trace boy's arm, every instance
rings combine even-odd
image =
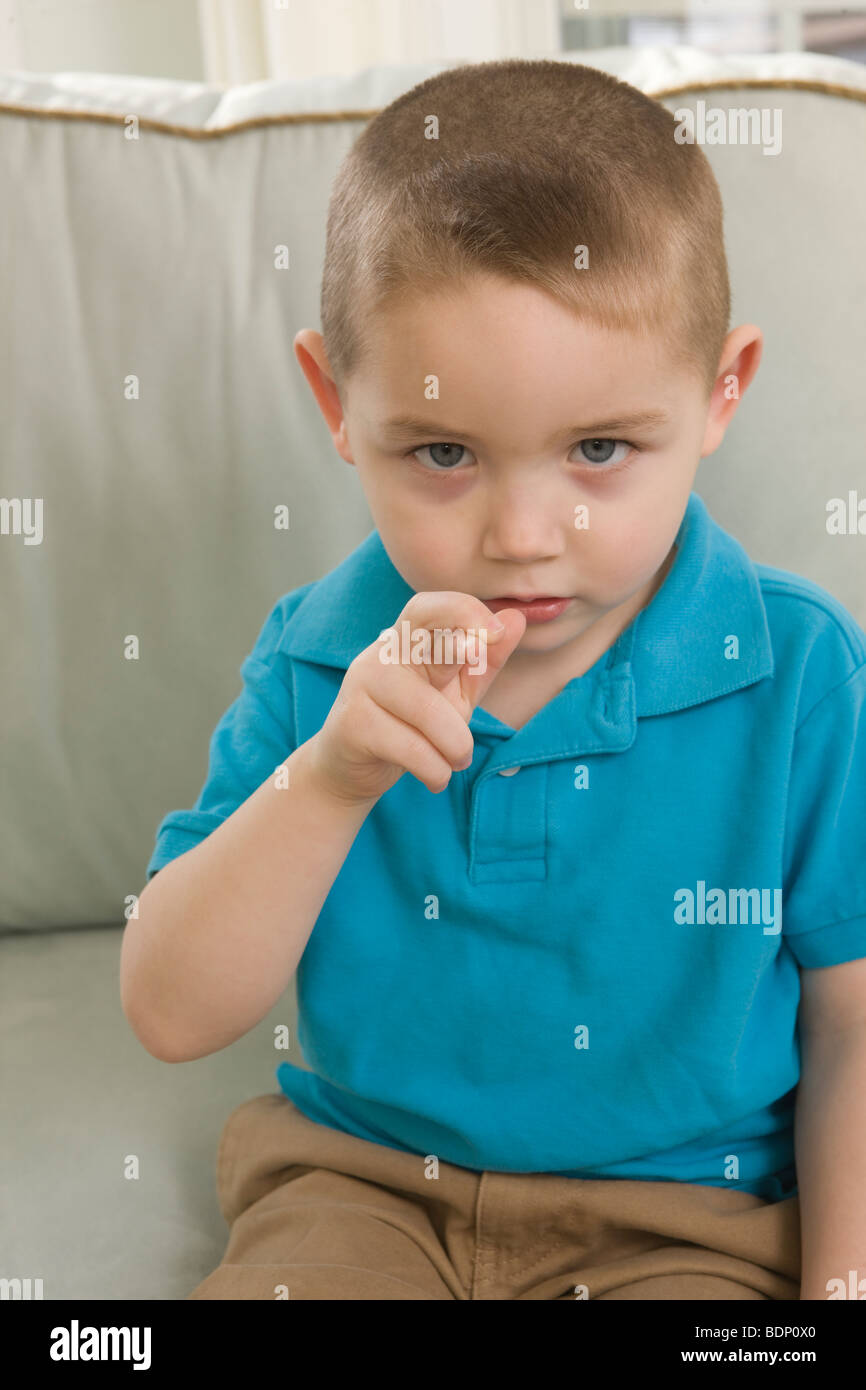
[[[200,844],[168,863],[148,883],[139,897],[138,918],[127,921],[122,941],[120,975],[122,1008],[135,1034],[152,1055],[167,1062],[190,1061],[225,1047],[255,1026],[285,990],[297,966],[325,900],[373,803],[349,806],[324,788],[309,766],[315,737],[297,748],[283,765],[289,772],[288,786],[277,785],[276,769],[261,786]]]
[[[828,1280],[843,1280],[846,1297],[866,1295],[866,1244],[866,958],[833,966],[801,970],[800,1028],[802,1067],[795,1108],[795,1155],[801,1214],[801,1300],[826,1300],[830,1295]]]

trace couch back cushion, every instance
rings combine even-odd
[[[193,804],[206,774],[209,733],[240,689],[239,667],[277,597],[333,568],[373,526],[355,471],[337,456],[292,352],[293,335],[316,325],[327,203],[335,170],[370,113],[445,63],[310,84],[265,83],[226,94],[189,84],[87,77],[67,82],[0,74],[0,182],[3,192],[0,412],[8,534],[0,535],[0,641],[5,662],[0,926],[41,928],[123,922],[127,899],[141,890],[157,824],[168,810]],[[863,450],[866,426],[863,228],[866,222],[864,69],[826,59],[792,86],[760,60],[707,70],[706,60],[612,50],[591,58],[678,108],[747,106],[782,111],[782,148],[773,155],[754,145],[706,145],[723,193],[736,322],[756,321],[767,335],[763,365],[721,448],[700,465],[696,485],[715,517],[759,560],[805,574],[828,588],[866,625],[866,536],[827,534],[827,500],[866,488]],[[288,529],[274,525],[281,507],[288,508]]]

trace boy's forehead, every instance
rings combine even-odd
[[[503,418],[519,414],[547,421],[559,430],[648,429],[663,427],[684,395],[698,389],[690,373],[674,366],[667,344],[657,335],[639,335],[583,323],[571,342],[546,342],[506,332],[506,325],[492,326],[490,334],[461,328],[455,320],[429,328],[429,305],[422,320],[413,320],[377,338],[347,384],[346,409],[395,441],[441,424],[469,436],[480,407]]]
[[[533,396],[591,398],[597,407],[617,415],[647,409],[646,392],[654,398],[673,390],[676,376],[669,341],[661,330],[614,328],[599,324],[531,285],[470,284],[465,293],[419,293],[384,306],[364,317],[365,351],[352,380],[356,391],[380,420],[400,416],[419,406],[427,416],[444,396],[456,403],[466,392],[513,396],[522,389]]]

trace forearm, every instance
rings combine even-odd
[[[168,864],[153,877],[139,896],[138,915],[126,924],[121,953],[121,995],[124,1012],[138,1038],[152,1054],[166,1061],[189,1061],[225,1047],[257,1024],[285,989],[301,957],[324,902],[372,803],[358,807],[343,803],[325,791],[310,771],[311,739],[288,758],[289,786],[277,786],[274,773],[201,843]]]
[[[828,1031],[802,1038],[802,1070],[795,1108],[795,1154],[800,1201],[802,1265],[801,1300],[827,1299],[833,1291],[826,1288],[829,1280],[843,1280],[846,1297],[850,1297],[849,1272],[855,1270],[855,1283],[866,1279],[866,1024],[860,1023],[844,1031]],[[866,1283],[858,1296],[866,1294]]]

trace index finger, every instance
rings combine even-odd
[[[507,627],[479,598],[457,591],[428,591],[415,594],[404,607],[395,624],[380,635],[397,645],[398,659],[404,663],[422,667],[430,683],[440,690],[467,664],[472,670],[486,671],[487,644],[499,642]]]
[[[379,635],[392,644],[387,657],[383,654],[382,659],[411,665],[420,670],[433,687],[446,695],[467,721],[493,681],[522,638],[526,625],[525,616],[516,610],[504,610],[497,616],[479,599],[461,592],[444,591],[417,594],[408,602],[394,626]],[[492,627],[498,621],[501,631]]]

